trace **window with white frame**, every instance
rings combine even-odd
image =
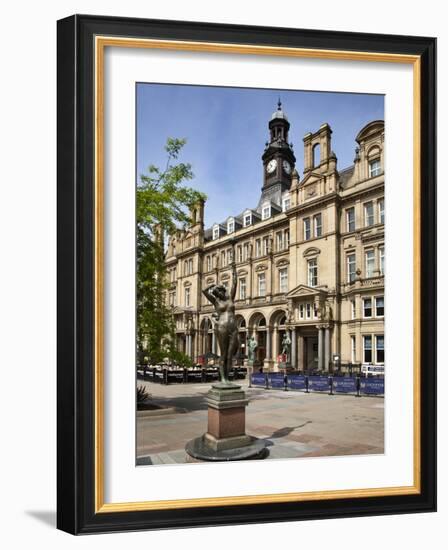
[[[317,286],[318,282],[318,271],[317,260],[318,259],[314,258],[313,259],[309,259],[307,263],[308,271],[308,286],[313,287]]]
[[[175,295],[173,291],[172,293],[169,294],[169,304],[170,306],[174,306],[175,305],[174,300]]]
[[[243,261],[246,261],[248,259],[248,255],[249,247],[248,243],[244,243],[243,248]]]
[[[290,203],[291,203],[289,194],[288,195],[284,197],[282,201],[282,208],[283,212],[287,211],[290,207]]]
[[[305,305],[306,309],[306,319],[311,319],[311,305],[310,303],[306,303]]]
[[[185,307],[189,307],[190,305],[190,289],[191,288],[187,287],[184,292],[184,301]]]
[[[230,234],[234,232],[235,228],[235,223],[233,218],[232,218],[228,220],[227,227],[227,233]]]
[[[304,228],[304,240],[309,240],[311,237],[311,223],[310,218],[304,218],[303,222]]]
[[[379,247],[379,267],[380,273],[383,277],[385,273],[385,261],[384,250],[384,246],[380,246],[382,247]]]
[[[244,214],[244,216],[243,223],[244,227],[250,226],[252,222],[252,213],[250,212],[248,212]]]
[[[220,235],[219,234],[219,226],[214,226],[213,229],[213,240],[214,240],[218,239]]]
[[[266,219],[270,218],[271,214],[271,205],[269,204],[265,204],[262,208],[262,220],[266,220]]]
[[[283,269],[279,269],[279,289],[280,293],[286,293],[288,290],[288,272],[287,268],[281,268]]]
[[[352,207],[346,210],[346,228],[347,232],[350,232],[355,231],[356,227],[355,216],[355,209],[356,208]]]
[[[375,338],[376,359],[377,364],[378,363],[384,363],[384,335],[376,335]]]
[[[372,363],[373,359],[372,348],[372,336],[370,335],[364,335],[363,338],[363,362],[366,363]]]
[[[304,319],[304,305],[303,303],[299,305],[299,317],[300,319]]]
[[[363,301],[363,317],[366,318],[371,318],[372,316],[372,298],[364,298]]]
[[[384,296],[378,296],[376,297],[375,298],[375,316],[378,317],[383,317],[384,315]]]
[[[355,253],[351,253],[347,255],[347,282],[350,283],[354,282],[356,278],[356,255]]]
[[[246,278],[241,278],[239,281],[239,299],[242,300],[246,299]]]
[[[356,336],[351,336],[351,362],[354,363],[356,362]]]
[[[281,231],[276,233],[276,250],[279,251],[283,250],[283,231],[282,233]]]
[[[242,252],[242,247],[240,244],[237,248],[237,260],[238,262],[242,262],[243,257]]]
[[[369,177],[375,177],[381,174],[381,166],[380,159],[375,159],[369,162]]]
[[[364,204],[364,224],[366,227],[374,225],[374,206],[372,201],[370,201]]]
[[[229,249],[227,251],[227,265],[230,265],[232,262],[232,251],[233,250]]]
[[[223,251],[221,253],[221,267],[224,267],[226,264],[226,253],[227,252]]]
[[[266,277],[265,273],[262,273],[258,274],[258,296],[263,298],[266,294]]]
[[[375,253],[373,249],[365,251],[365,276],[366,278],[370,278],[374,276],[375,262]]]
[[[269,237],[264,237],[262,241],[263,246],[262,253],[263,251],[263,255],[267,255],[269,250]]]
[[[289,229],[286,229],[284,233],[284,247],[287,248],[289,247],[290,241],[290,236]]]
[[[384,199],[382,198],[380,199],[379,199],[377,204],[378,206],[378,219],[380,224],[384,224],[385,222],[384,202]]]
[[[352,320],[356,318],[356,302],[353,298],[350,302],[351,310],[351,318]]]
[[[212,267],[212,259],[210,255],[208,255],[206,259],[206,265],[207,271],[211,271]]]
[[[320,237],[322,234],[322,215],[323,214],[319,213],[313,217],[314,233],[314,237]]]
[[[258,238],[255,242],[256,258],[257,256],[257,258],[261,256],[261,240],[259,239]]]
[[[318,319],[318,307],[316,302],[314,302],[313,305],[313,317],[314,319]]]

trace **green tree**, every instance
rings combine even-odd
[[[137,325],[137,344],[139,355],[147,357],[150,362],[159,362],[167,356],[174,360],[179,360],[181,354],[175,350],[173,339],[174,331],[172,313],[165,303],[165,295],[167,287],[166,269],[164,261],[164,246],[166,237],[172,235],[180,226],[190,223],[189,208],[200,200],[205,200],[205,195],[185,185],[193,176],[191,165],[187,163],[177,162],[181,149],[187,143],[185,139],[168,138],[165,148],[167,155],[166,167],[162,170],[154,165],[149,166],[146,174],[142,174],[137,189],[136,211],[137,227],[137,271],[136,275]]]

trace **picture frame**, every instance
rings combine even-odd
[[[57,528],[73,534],[331,518],[436,511],[436,90],[436,42],[435,38],[201,23],[75,15],[58,21],[58,127],[58,390]],[[151,490],[143,502],[105,502],[104,493],[104,219],[105,215],[104,178],[104,53],[107,47],[140,48],[220,54],[268,55],[274,58],[291,57],[364,62],[377,61],[412,65],[413,75],[414,264],[413,268],[414,324],[413,359],[413,442],[414,482],[410,486],[235,496],[156,501],[151,498]]]

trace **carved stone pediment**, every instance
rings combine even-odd
[[[279,260],[278,260],[276,264],[277,267],[281,267],[289,265],[290,262],[289,261],[287,258],[283,258]]]
[[[260,272],[265,271],[268,269],[268,266],[264,264],[260,265],[258,265],[255,269],[256,272]]]
[[[320,289],[317,289],[303,284],[299,285],[288,293],[286,296],[287,299],[306,297],[313,298],[317,296],[324,296],[326,293]]]
[[[303,257],[311,257],[320,254],[320,249],[316,247],[308,247],[303,253]]]
[[[238,276],[242,276],[247,275],[248,271],[247,273],[247,270],[240,270],[237,272]]]
[[[214,278],[210,277],[209,276],[206,280],[206,284],[209,285],[214,284],[215,280]]]
[[[192,285],[191,281],[188,281],[188,280],[184,282],[183,285],[184,287],[188,287]]]

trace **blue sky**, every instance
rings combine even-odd
[[[223,220],[228,216],[238,214],[247,207],[256,207],[263,181],[261,156],[269,136],[268,123],[272,114],[276,109],[279,95],[291,126],[289,140],[293,141],[298,170],[301,177],[303,166],[303,137],[308,131],[315,132],[323,122],[329,123],[332,129],[332,147],[338,159],[338,169],[352,165],[356,145],[355,138],[360,129],[371,120],[384,119],[384,96],[377,95],[213,87],[139,83],[137,87],[137,176],[145,172],[148,165],[153,164],[163,168],[166,163],[165,142],[168,137],[186,138],[187,142],[179,158],[180,161],[191,163],[195,178],[188,184],[206,193],[208,197],[205,209],[205,221],[206,227]]]

